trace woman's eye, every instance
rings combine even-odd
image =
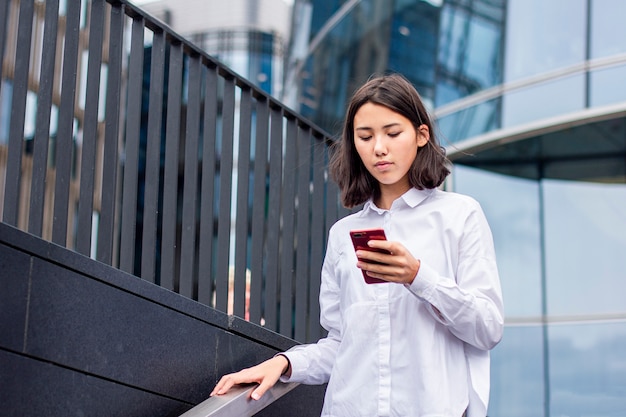
[[[400,135],[402,133],[400,132],[394,132],[392,133],[388,133],[389,136],[393,138],[394,137],[396,137]]]
[[[371,139],[371,136],[359,136],[359,139],[364,141],[368,141],[367,140]]]

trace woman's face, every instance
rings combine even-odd
[[[430,137],[427,125],[422,125],[416,130],[410,120],[384,106],[368,102],[360,107],[354,117],[354,141],[356,150],[369,173],[379,182],[381,194],[385,195],[390,192],[397,198],[410,188],[408,173],[416,156],[418,148],[426,145]]]

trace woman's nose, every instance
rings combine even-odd
[[[387,148],[385,142],[383,138],[375,138],[374,149],[375,154],[378,155],[385,155],[387,152]]]

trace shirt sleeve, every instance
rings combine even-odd
[[[322,268],[320,291],[320,323],[328,332],[326,337],[313,344],[298,345],[283,353],[289,360],[291,367],[291,376],[281,376],[281,382],[296,382],[314,385],[328,382],[332,368],[334,364],[341,337],[341,326],[342,318],[340,308],[340,288],[335,276],[335,265],[339,258],[335,256],[331,245],[332,241],[331,236]]]
[[[425,261],[421,263],[419,271],[414,281],[406,286],[414,295],[430,304],[430,310],[434,319],[447,326],[451,333],[465,342],[479,349],[490,350],[501,340],[504,324],[502,297],[491,232],[480,206],[476,202],[476,206],[467,216],[458,240],[458,261],[456,267],[456,276],[443,276]]]

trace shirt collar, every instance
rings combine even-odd
[[[391,209],[392,209],[398,205],[403,203],[410,208],[414,208],[422,202],[433,193],[435,189],[426,189],[420,190],[416,188],[411,188],[405,193],[393,202]],[[362,212],[364,214],[370,210],[378,212],[379,214],[384,212],[388,210],[379,208],[375,205],[371,198],[365,202]]]

